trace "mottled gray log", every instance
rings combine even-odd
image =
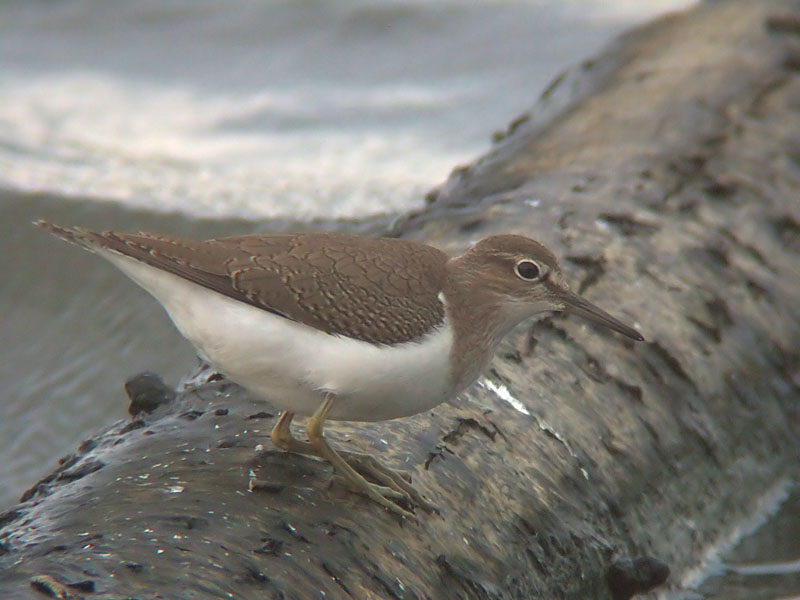
[[[537,237],[556,251],[578,291],[628,321],[638,321],[648,342],[638,345],[570,318],[554,318],[516,331],[502,348],[485,380],[452,405],[392,423],[330,425],[329,437],[341,447],[372,452],[387,464],[411,471],[416,486],[439,504],[441,516],[420,515],[419,523],[404,522],[332,482],[330,468],[322,462],[276,451],[266,438],[275,413],[226,381],[211,382],[82,444],[80,449],[0,520],[0,595],[123,598],[625,598],[658,584],[670,568],[668,585],[676,589],[707,548],[747,516],[764,493],[797,474],[800,378],[800,64],[797,1],[719,1],[635,30],[600,57],[548,90],[545,104],[575,80],[582,96],[547,119],[524,115],[476,164],[459,170],[430,197],[426,210],[395,223],[395,233],[461,250],[473,239],[507,230]],[[254,476],[268,483],[251,492],[247,485]]]

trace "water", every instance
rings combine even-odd
[[[140,208],[208,216],[276,217],[351,216],[398,211],[421,205],[423,194],[458,165],[486,151],[491,133],[525,110],[554,74],[594,53],[617,32],[666,8],[687,5],[687,0],[650,3],[542,0],[537,2],[271,2],[202,0],[119,2],[100,0],[49,2],[27,0],[0,5],[0,186],[107,201],[113,199]]]

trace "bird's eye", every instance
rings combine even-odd
[[[521,279],[530,281],[538,279],[540,276],[542,271],[536,263],[530,260],[525,259],[518,261],[515,267],[515,272]]]

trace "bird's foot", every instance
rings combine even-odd
[[[373,486],[380,489],[384,496],[409,507],[418,506],[429,513],[439,513],[438,509],[427,501],[410,483],[410,478],[404,474],[390,469],[382,464],[372,456],[353,452],[338,451],[338,453],[346,463],[364,478],[370,479],[376,482]]]
[[[411,510],[413,503],[412,496],[396,483],[393,478],[375,471],[375,478],[379,483],[372,483],[366,479],[359,469],[368,464],[370,459],[377,464],[376,460],[369,456],[346,453],[346,459],[322,440],[323,444],[316,444],[317,454],[330,462],[339,478],[351,489],[366,496],[383,507],[400,516],[416,520],[416,516]],[[373,475],[367,467],[367,475]],[[384,471],[389,471],[383,467],[379,468]],[[393,474],[397,478],[401,478],[398,474]],[[406,481],[406,487],[411,486]],[[420,497],[418,493],[414,492],[416,496]],[[351,460],[355,466],[351,465]]]
[[[307,427],[309,442],[304,442],[296,439],[292,436],[289,426],[294,415],[290,412],[284,412],[273,429],[271,439],[276,446],[290,452],[321,457],[329,462],[340,480],[353,490],[366,496],[395,514],[417,520],[412,510],[415,505],[428,512],[439,512],[436,508],[426,501],[412,485],[407,477],[384,466],[372,456],[353,452],[337,452],[325,440],[322,435],[322,423],[335,397],[330,393],[320,408],[309,420]]]
[[[337,471],[334,475],[333,481],[345,487],[350,491],[365,496],[374,502],[380,505],[392,513],[405,518],[416,521],[417,518],[413,511],[413,507],[408,496],[389,487],[373,483],[360,476],[356,479]]]

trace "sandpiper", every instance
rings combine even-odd
[[[355,488],[394,513],[411,516],[402,505],[434,509],[403,476],[381,465],[371,456],[335,451],[322,436],[325,420],[382,421],[424,412],[461,392],[480,376],[504,336],[525,319],[554,311],[569,311],[640,342],[644,337],[603,310],[570,291],[553,253],[537,241],[518,235],[495,235],[481,240],[461,256],[451,257],[435,247],[399,239],[366,237],[329,232],[240,236],[199,241],[145,233],[97,232],[40,222],[36,224],[109,260],[161,303],[180,332],[192,343],[202,358],[231,379],[283,410],[270,436],[274,444],[284,450],[323,457]],[[307,416],[307,443],[291,435],[290,424],[295,415]]]

